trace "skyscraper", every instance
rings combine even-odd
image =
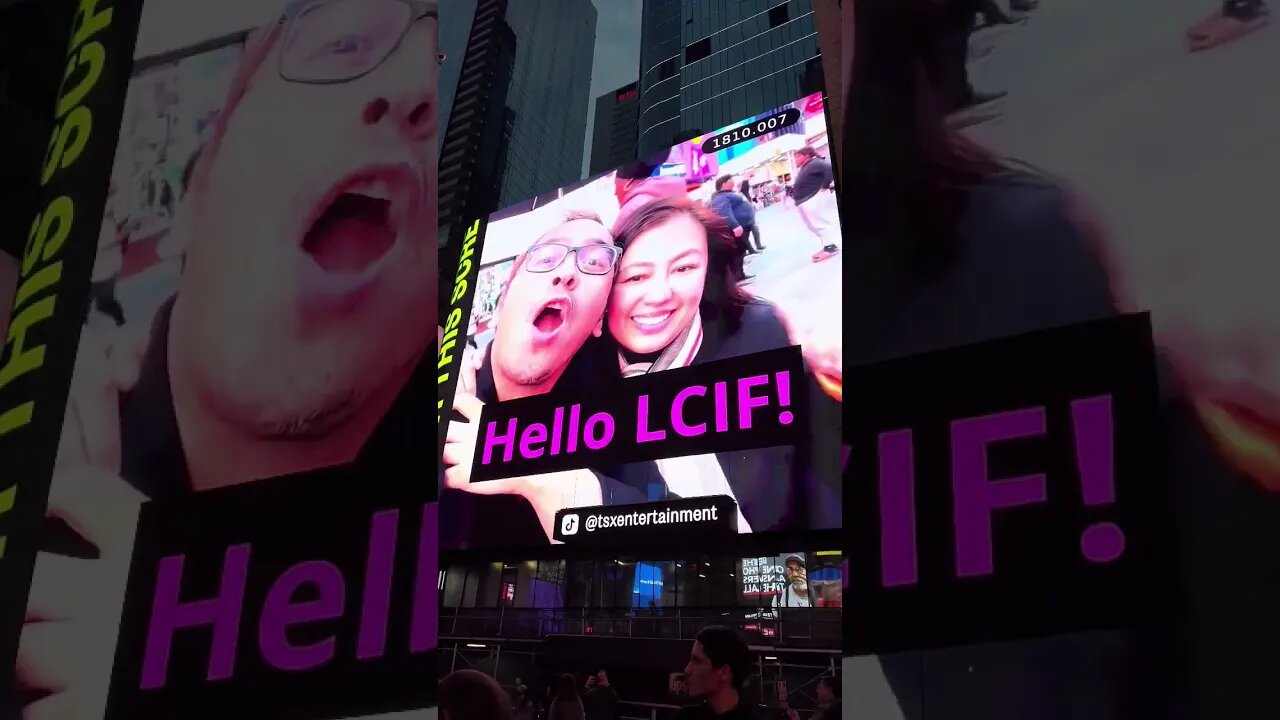
[[[500,205],[507,205],[580,179],[594,54],[597,13],[591,0],[520,0],[509,4],[505,19],[517,37],[515,70],[508,96],[508,105],[514,114],[509,150],[501,188]]]
[[[440,120],[443,128],[440,158],[440,238],[442,246],[458,235],[456,224],[469,222],[498,208],[577,180],[581,173],[595,38],[596,12],[591,0],[450,0],[441,5],[441,49],[447,57],[441,69]]]
[[[822,70],[812,0],[645,0],[642,31],[638,151],[642,155],[700,133],[708,132],[822,90]]]
[[[509,125],[513,112],[507,101],[515,64],[517,38],[504,19],[508,0],[477,0],[464,50],[455,57],[445,48],[446,58],[442,73],[442,97],[448,92],[449,105],[441,104],[440,116],[445,130],[439,160],[439,241],[442,246],[453,240],[461,226],[492,211],[497,205],[510,135]],[[454,7],[447,2],[442,10],[442,23],[462,24],[462,20],[448,19]],[[453,38],[446,43],[462,45]]]
[[[597,97],[591,157],[589,166],[591,175],[604,172],[635,159],[637,146],[638,90],[637,82]]]
[[[478,9],[478,0],[446,0],[440,10],[438,37],[440,50],[446,57],[441,66],[439,78],[439,127],[443,130],[447,129],[449,117],[460,80],[466,53],[471,40],[471,33]],[[446,132],[438,132],[441,149],[446,137]]]

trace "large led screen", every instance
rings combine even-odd
[[[467,232],[440,355],[442,439],[442,543],[445,548],[516,547],[552,542],[593,543],[641,538],[791,531],[839,527],[841,240],[822,95],[812,95],[604,174],[499,211]]]

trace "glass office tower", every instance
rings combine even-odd
[[[814,11],[810,0],[645,0],[642,24],[639,136],[639,153],[644,154],[784,104],[811,93],[822,91],[822,72]]]

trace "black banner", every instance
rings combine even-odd
[[[308,720],[420,709],[435,704],[438,560],[435,488],[417,476],[370,478],[366,471],[353,467],[251,483],[197,494],[180,501],[146,504],[142,510],[108,705],[107,720],[260,718]]]
[[[472,304],[479,267],[486,222],[482,220],[476,220],[468,228],[464,236],[447,309],[441,308],[442,325],[444,332],[443,342],[437,350],[437,458],[443,451],[450,417],[454,415],[452,406],[472,311]]]
[[[486,405],[481,416],[472,471],[473,480],[489,480],[551,471],[614,465],[662,458],[796,444],[804,433],[798,418],[806,418],[803,363],[799,347],[795,346],[628,379],[595,397],[540,396]]]
[[[1157,399],[1156,362],[1148,315],[1136,315],[1047,331],[855,369],[851,373],[851,452],[846,469],[845,526],[849,537],[851,612],[845,622],[846,656],[1126,626],[1149,611],[1158,587],[1168,505],[1163,468],[1154,467]]]
[[[596,546],[633,547],[649,545],[655,542],[704,542],[713,537],[731,536],[737,533],[737,505],[729,496],[708,496],[639,504],[576,508],[558,511],[555,518],[554,539],[564,543]]]
[[[13,668],[36,552],[40,547],[50,483],[80,331],[88,304],[90,279],[131,69],[142,0],[79,0],[73,20],[65,70],[54,113],[54,129],[41,167],[36,170],[40,187],[38,215],[32,220],[20,264],[20,276],[0,367],[0,586],[0,648],[4,667]],[[0,710],[15,706],[11,673],[5,672]]]

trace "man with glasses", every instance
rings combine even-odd
[[[602,335],[604,311],[610,292],[619,251],[603,224],[593,214],[571,214],[564,223],[542,236],[514,265],[512,274],[497,303],[495,336],[488,356],[494,399],[504,401],[545,393],[553,388],[589,337]]]
[[[97,560],[40,554],[19,652],[17,679],[32,702],[23,717],[102,718],[116,635],[97,630],[118,627],[138,504],[145,497],[157,499],[352,461],[403,389],[429,346],[436,299],[437,3],[420,0],[309,0],[290,4],[283,14],[250,35],[209,141],[202,148],[171,230],[183,262],[175,293],[159,307],[147,333],[120,334],[144,339],[137,354],[87,327],[82,334],[48,510],[98,549]]]
[[[440,496],[442,545],[453,547],[471,542],[487,533],[465,525],[482,520],[485,528],[499,528],[504,544],[546,544],[548,535],[545,529],[555,512],[529,502],[536,489],[522,485],[519,479],[470,483],[470,477],[482,407],[486,403],[514,400],[570,388],[578,392],[609,375],[591,351],[589,341],[603,333],[603,320],[620,252],[600,218],[589,212],[574,212],[536,241],[516,262],[497,302],[495,335],[486,350],[474,381],[474,395],[466,393],[467,385],[460,384],[454,399],[454,409],[466,422],[453,421],[449,426],[443,457],[444,490]],[[551,475],[543,477],[536,492],[565,492],[600,502],[599,484],[589,472],[576,474],[571,482],[556,482]],[[617,377],[616,359],[612,377]]]

